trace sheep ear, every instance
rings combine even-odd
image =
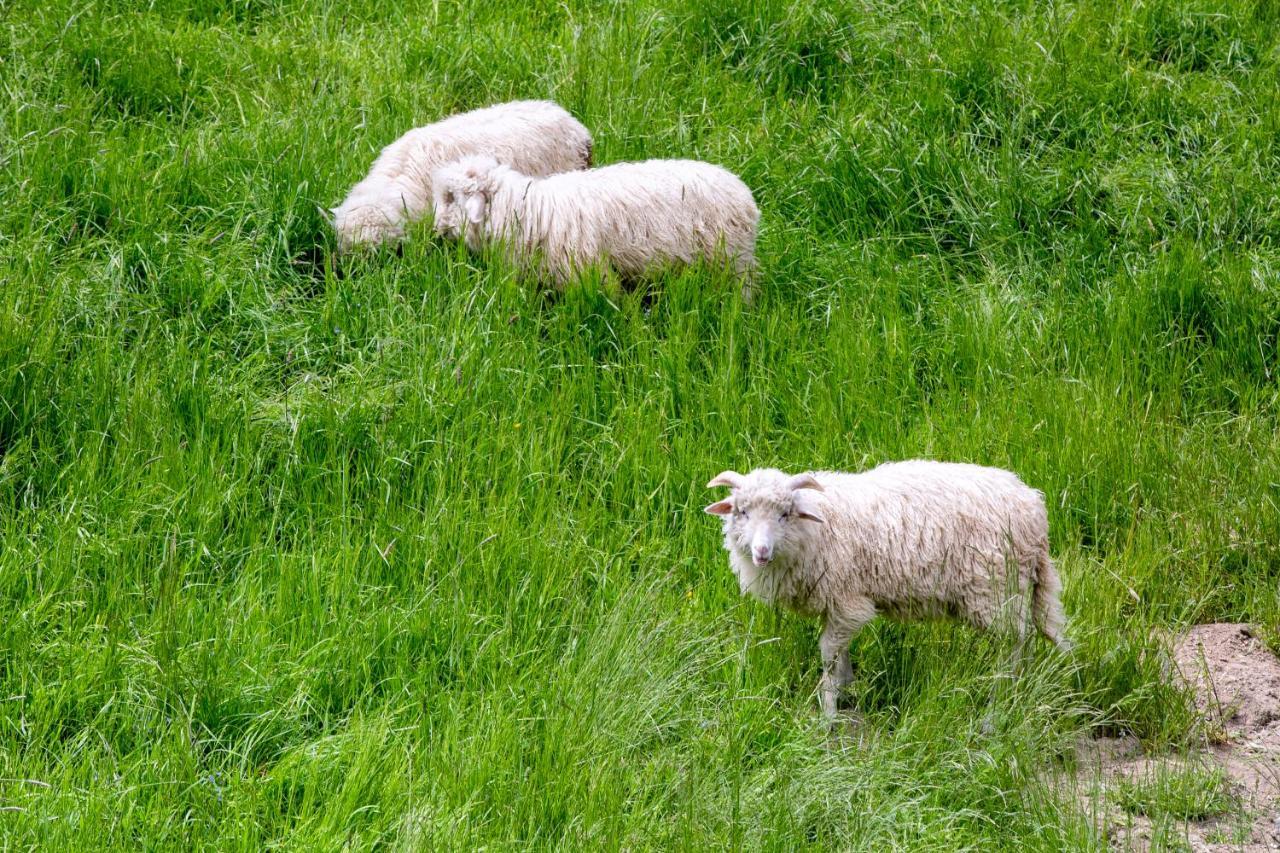
[[[483,223],[485,204],[485,200],[482,195],[477,194],[467,198],[465,204],[468,221],[475,226]]]
[[[704,512],[708,514],[723,516],[728,514],[733,510],[732,502],[726,499],[712,504],[704,508]]]
[[[821,503],[820,499],[803,494],[795,495],[793,506],[793,510],[796,517],[803,520],[819,524],[825,524],[825,518],[820,509],[814,504]]]
[[[788,486],[791,490],[812,489],[820,492],[825,491],[819,482],[809,473],[794,475],[788,482]]]
[[[726,470],[717,475],[712,480],[707,483],[706,488],[712,488],[722,486],[727,486],[733,488],[737,488],[741,486],[744,480],[743,476],[732,470]]]

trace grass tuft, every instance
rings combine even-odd
[[[1153,773],[1150,778],[1121,780],[1114,796],[1116,803],[1128,813],[1155,818],[1171,818],[1184,821],[1201,821],[1226,814],[1236,806],[1236,800],[1224,771],[1219,767],[1207,768],[1189,765]]]

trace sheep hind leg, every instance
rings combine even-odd
[[[1024,594],[1011,596],[999,607],[990,612],[978,608],[971,612],[969,621],[977,628],[989,632],[998,639],[998,648],[1005,649],[1005,643],[1009,643],[1005,664],[993,675],[986,703],[986,709],[980,720],[981,731],[989,737],[996,732],[997,710],[1008,705],[1029,660],[1030,645],[1034,637],[1030,609],[1025,606],[1030,597]]]
[[[757,289],[758,279],[758,269],[753,257],[747,254],[739,254],[734,261],[734,269],[740,284],[740,293],[743,304],[749,308],[753,305]]]

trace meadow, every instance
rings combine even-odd
[[[300,0],[0,0],[0,847],[7,849],[1100,849],[1108,840],[1084,807],[1055,787],[1081,737],[1132,732],[1152,752],[1184,750],[1200,736],[1186,695],[1168,681],[1159,650],[1182,626],[1221,619],[1280,629],[1280,7],[1268,0],[854,0],[307,2]],[[1065,660],[1042,647],[1015,681],[1002,643],[957,625],[875,623],[853,642],[860,731],[833,743],[816,713],[817,625],[738,597],[703,484],[722,468],[853,469],[916,456],[1007,466],[1045,494],[1077,652]],[[554,98],[594,131],[596,163],[653,157],[706,158],[741,174],[762,207],[759,298],[749,308],[715,269],[671,273],[635,291],[593,275],[561,294],[544,294],[498,260],[433,241],[424,223],[401,249],[339,258],[323,216],[399,133],[455,111],[520,97]]]

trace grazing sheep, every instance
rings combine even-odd
[[[759,214],[750,190],[737,176],[718,166],[696,161],[660,160],[620,164],[539,178],[526,175],[489,157],[474,156],[440,168],[435,174],[435,228],[446,238],[462,236],[474,252],[493,239],[502,241],[513,261],[537,264],[544,276],[562,287],[579,269],[596,264],[612,266],[623,278],[634,278],[664,266],[679,266],[724,255],[738,274],[748,279],[754,268],[754,247]]]
[[[548,101],[517,101],[459,114],[410,131],[383,149],[366,177],[356,185],[340,205],[331,211],[340,249],[346,251],[357,245],[402,239],[407,224],[421,218],[432,204],[432,173],[441,165],[468,155],[484,153],[529,174],[542,175],[590,167],[592,139],[588,130],[561,107]]]
[[[825,620],[819,643],[824,667],[819,690],[823,714],[834,718],[838,692],[853,679],[848,647],[855,632],[879,613],[901,619],[951,616],[985,629],[1007,623],[1019,638],[1019,650],[1026,637],[1028,616],[1045,637],[1066,650],[1065,618],[1060,601],[1061,584],[1048,551],[1047,513],[1042,495],[1007,471],[973,465],[917,460],[885,464],[864,473],[811,472],[791,476],[775,469],[758,469],[745,475],[725,470],[707,485],[731,487],[732,495],[705,508],[705,512],[723,517],[724,544],[743,593]]]

